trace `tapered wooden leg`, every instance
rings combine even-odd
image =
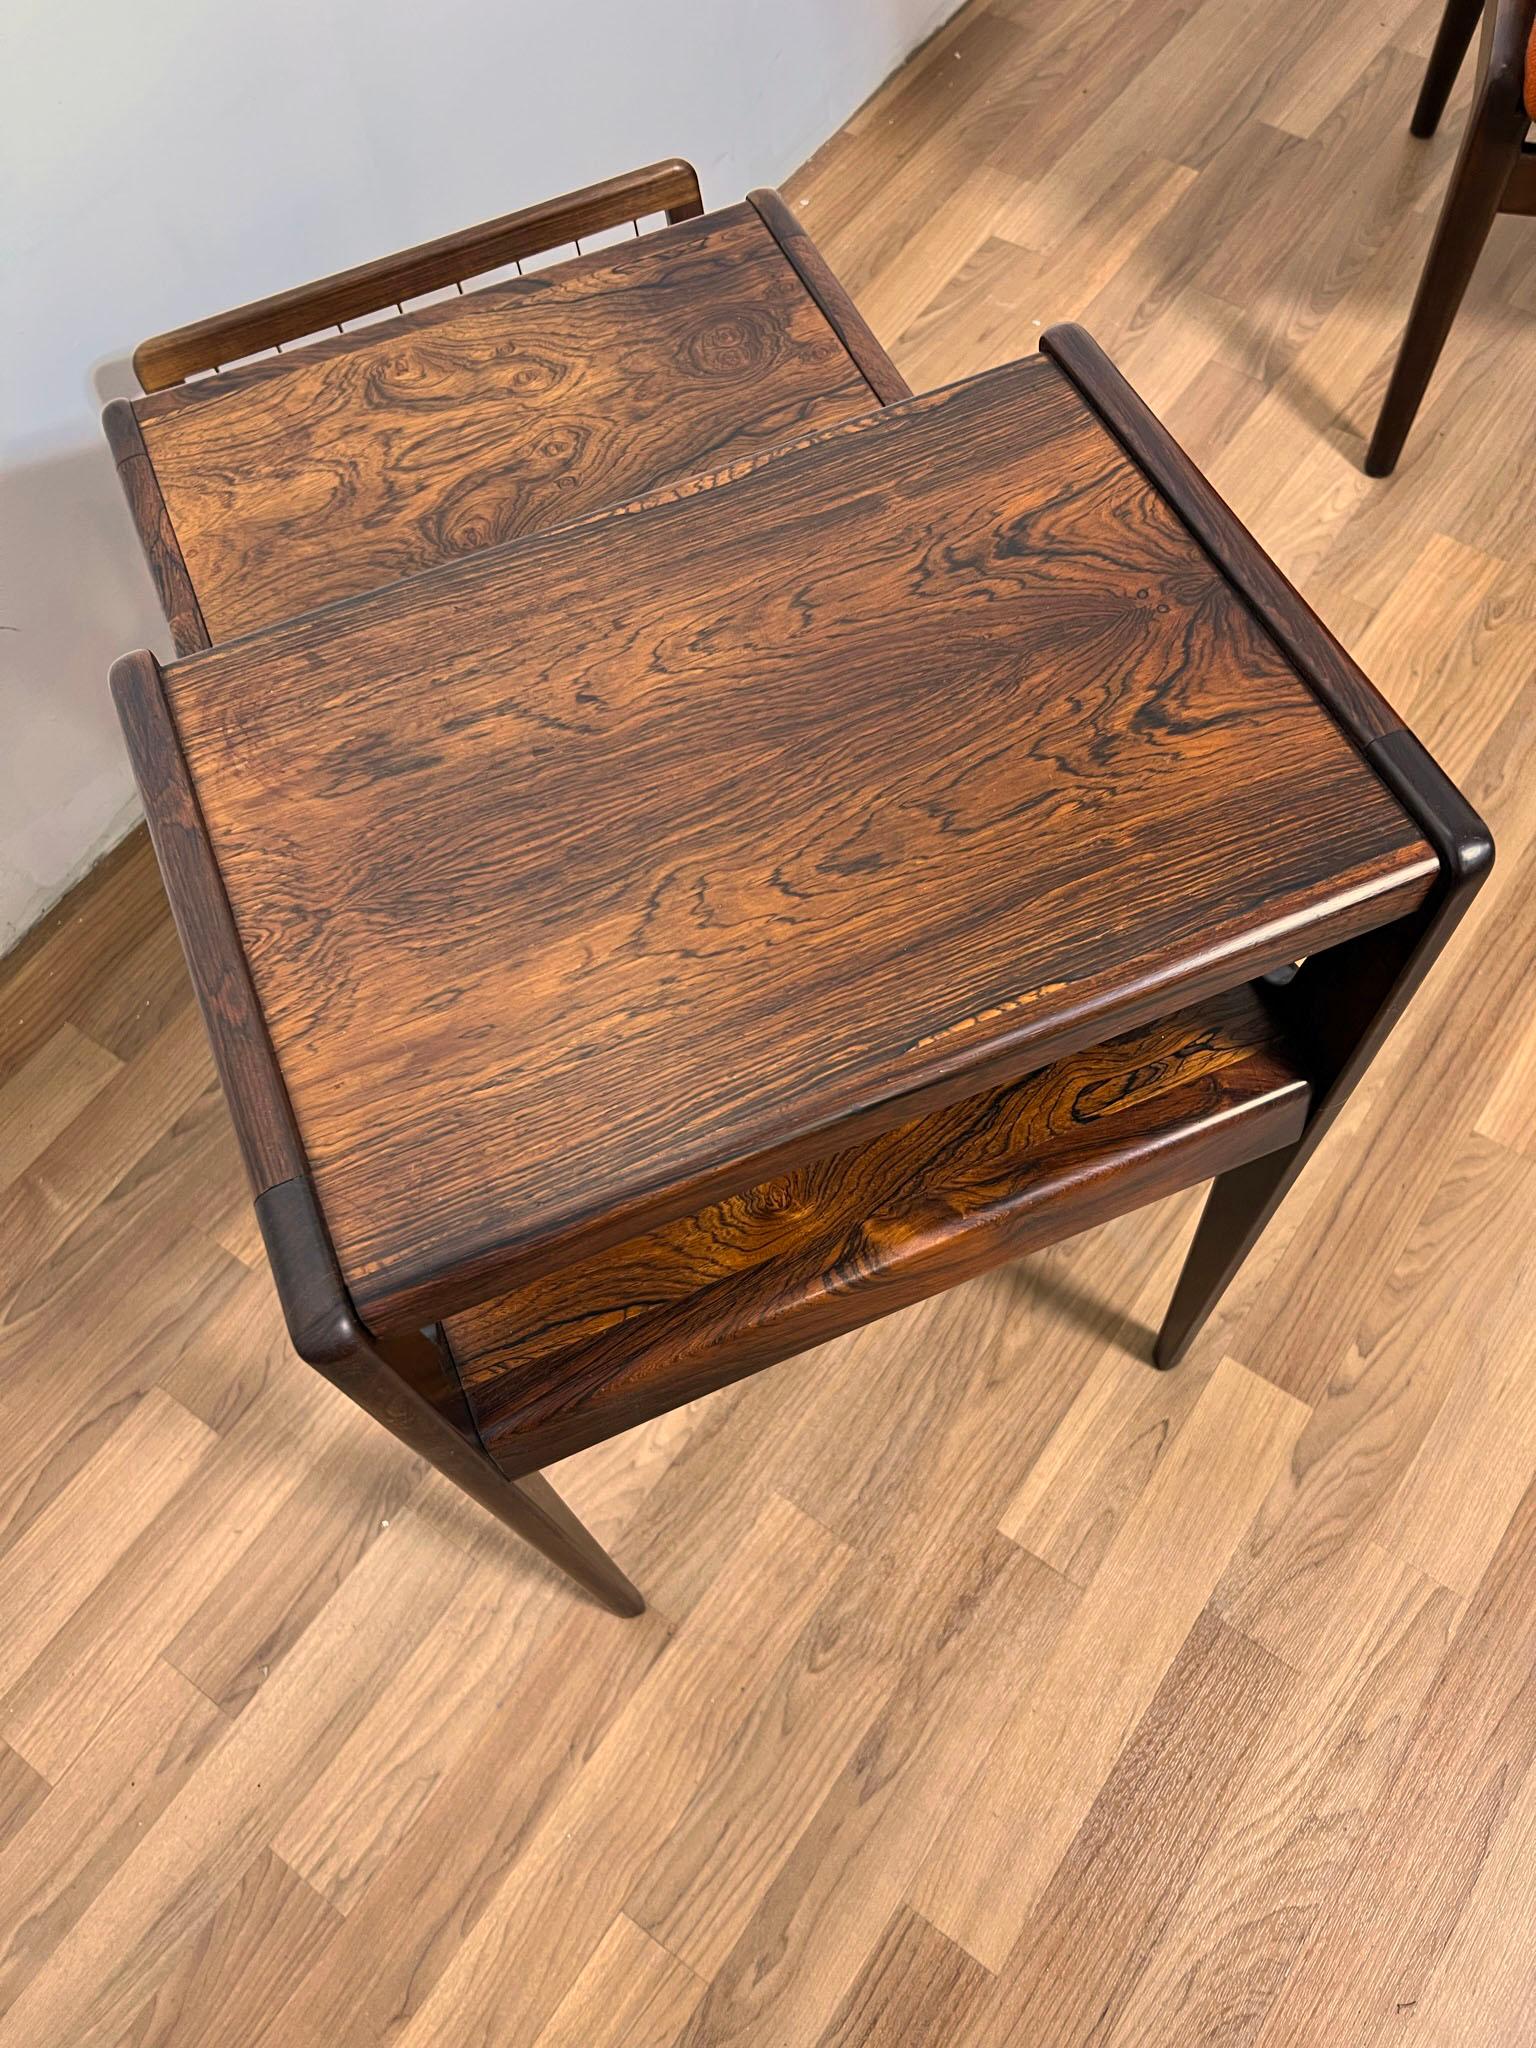
[[[361,1392],[354,1372],[348,1390],[398,1434],[429,1459],[436,1468],[612,1612],[629,1618],[645,1611],[643,1597],[547,1481],[537,1470],[510,1478],[491,1459],[477,1436],[443,1332],[437,1330],[385,1340],[375,1347],[394,1384],[368,1383]]]
[[[533,1473],[515,1481],[502,1481],[506,1489],[505,1502],[492,1510],[539,1552],[615,1613],[627,1617],[644,1613],[645,1600],[540,1473]]]
[[[425,1332],[418,1341],[404,1337],[384,1341],[377,1353],[388,1378],[357,1368],[361,1350],[355,1350],[346,1372],[332,1372],[333,1379],[446,1477],[611,1611],[626,1618],[644,1613],[644,1598],[539,1472],[509,1478],[489,1457],[476,1435],[455,1376],[449,1385],[438,1378],[443,1352]]]
[[[1411,123],[1412,135],[1426,140],[1435,132],[1482,12],[1482,0],[1447,0],[1428,63]]]
[[[633,1616],[645,1611],[642,1596],[539,1473],[510,1478],[490,1459],[474,1428],[446,1339],[440,1330],[400,1331],[377,1337],[356,1317],[309,1178],[300,1176],[263,1190],[254,1203],[295,1350],[351,1399],[615,1614]]]
[[[1518,136],[1513,144],[1480,103],[1474,106],[1364,465],[1367,475],[1386,476],[1394,469],[1494,219],[1518,153]]]
[[[1221,1175],[1212,1184],[1192,1242],[1154,1348],[1154,1364],[1165,1370],[1179,1363],[1263,1231],[1291,1182],[1300,1145],[1258,1159]]]
[[[1306,1128],[1295,1144],[1218,1177],[1213,1184],[1154,1348],[1155,1363],[1164,1370],[1178,1364],[1448,939],[1492,863],[1492,847],[1486,829],[1412,734],[1404,729],[1371,742],[1366,755],[1433,846],[1441,862],[1441,881],[1418,913],[1307,959],[1293,976],[1270,976],[1261,985],[1313,1079],[1313,1101]]]

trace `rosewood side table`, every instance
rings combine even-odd
[[[770,190],[704,215],[694,170],[675,160],[648,167],[141,344],[134,361],[148,397],[109,404],[103,422],[178,653],[184,654],[602,507],[910,394],[782,198]],[[634,236],[504,282],[464,291],[464,281],[631,224]],[[348,331],[322,331],[433,290],[450,296]],[[670,225],[641,234],[642,223],[663,213]]]
[[[776,451],[176,662],[126,656],[113,684],[295,1346],[356,1400],[614,1608],[636,1612],[640,1597],[540,1479],[539,1466],[890,1309],[1179,1187],[1216,1177],[1159,1340],[1159,1363],[1178,1359],[1441,944],[1492,857],[1481,822],[1080,330],[1056,329],[1039,356],[833,426]]]

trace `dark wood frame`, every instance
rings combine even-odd
[[[150,573],[178,656],[209,648],[212,643],[132,402],[115,398],[104,407],[102,424]]]
[[[882,405],[893,403],[914,394],[874,335],[843,286],[830,269],[813,242],[794,217],[781,195],[771,188],[758,188],[748,193],[748,202],[756,211]]]
[[[663,213],[670,225],[697,217],[704,212],[697,175],[691,165],[676,158],[635,170],[391,255],[150,338],[134,350],[134,368],[144,392],[155,392],[226,364],[466,280],[628,222]]]
[[[115,665],[112,683],[179,932],[240,1139],[280,1298],[295,1348],[369,1412],[617,1613],[639,1612],[638,1593],[530,1466],[513,1477],[485,1448],[440,1329],[371,1331],[356,1312],[341,1274],[153,655],[140,651]],[[1278,1148],[1217,1175],[1158,1340],[1157,1363],[1169,1367],[1181,1357],[1441,948],[1491,864],[1492,842],[1475,814],[1086,334],[1066,326],[1048,331],[1041,345],[1179,516],[1436,850],[1440,880],[1419,911],[1313,957],[1267,992],[1292,1041],[1307,1049],[1313,1085],[1306,1122]],[[664,1406],[703,1390],[692,1384]]]
[[[1526,137],[1532,120],[1525,98],[1528,55],[1536,29],[1536,0],[1447,0],[1411,124],[1412,135],[1427,139],[1435,130],[1480,16],[1482,26],[1474,91],[1464,136],[1364,465],[1367,474],[1383,478],[1394,470],[1495,217],[1500,213],[1536,214],[1536,157]]]

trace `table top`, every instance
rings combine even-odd
[[[1037,357],[872,414],[706,481],[506,547],[172,665],[163,686],[339,1262],[360,1314],[380,1327],[444,1312],[756,1181],[1415,908],[1435,882],[1436,856],[1351,740],[1158,489],[1054,362]]]
[[[133,410],[210,639],[218,642],[649,490],[675,476],[711,467],[869,410],[879,400],[767,220],[745,203],[513,279],[133,401]]]

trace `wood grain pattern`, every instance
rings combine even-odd
[[[1156,1939],[1107,2039],[1122,2048],[1148,2041],[1194,2042],[1224,2035],[1235,2043],[1250,2044],[1338,1889],[1347,1879],[1460,1617],[1454,1596],[1372,1546],[1328,1612],[1330,1652],[1287,1688],[1285,1709],[1249,1743],[1240,1795],[1223,1811],[1190,1880],[1165,1906]]]
[[[458,1316],[445,1325],[481,1440],[509,1473],[540,1466],[734,1379],[1132,1206],[1294,1141],[1305,1120],[1309,1088],[1256,997],[1245,990],[1090,1050],[1023,1080],[886,1132],[863,1147],[803,1168]]]
[[[1210,1844],[1239,1798],[1262,1744],[1294,1700],[1295,1678],[1279,1661],[1205,1613],[1196,1621],[1052,1879],[1030,1914],[1011,1958],[1009,1976],[994,1980],[973,2025],[957,2030],[956,2042],[985,2040],[999,2048],[1026,2048],[1053,2039],[1072,2042],[1107,2041],[1115,2034],[1131,1993]],[[1129,1812],[1161,1810],[1166,1823],[1154,1840],[1125,1824]]]
[[[1048,329],[1041,337],[1041,348],[1060,364],[1244,595],[1263,624],[1323,696],[1340,721],[1362,747],[1401,730],[1401,720],[1158,422],[1083,328],[1067,325]]]
[[[1004,1966],[1132,1731],[1149,1708],[1267,1485],[1288,1457],[1308,1410],[1231,1360],[1223,1360],[1078,1604],[1044,1668],[1030,1673],[1011,1716],[973,1773],[989,1782],[989,1825],[982,1827],[976,1802],[966,1801],[971,1820],[948,1830],[930,1853],[911,1900],[926,1917],[994,1971]],[[1156,1602],[1133,1603],[1125,1595],[1154,1555],[1179,1564]],[[1197,1469],[1204,1477],[1200,1490],[1185,1482]],[[1085,1692],[1095,1701],[1092,1715],[1082,1711]]]
[[[1495,827],[1502,863],[1187,1365],[1161,1377],[1142,1362],[1196,1208],[1177,1196],[958,1288],[568,1461],[557,1483],[648,1589],[652,1613],[625,1625],[570,1593],[433,1474],[312,1613],[287,1505],[302,1491],[316,1553],[348,1556],[379,1433],[293,1356],[271,1288],[209,1237],[249,1197],[147,840],[131,846],[0,967],[0,1072],[22,1076],[67,1023],[125,1065],[67,1119],[30,1097],[53,1135],[0,1193],[0,1551],[79,1477],[48,1554],[69,1595],[18,1701],[9,1787],[56,1780],[0,1854],[0,2045],[84,2048],[82,2012],[133,1956],[136,1980],[101,2035],[115,2044],[174,1972],[181,2048],[225,2048],[243,1997],[238,1945],[217,1937],[195,1978],[180,1960],[296,1812],[329,1794],[361,1887],[318,1953],[303,1921],[272,1921],[286,1966],[261,2015],[260,2048],[382,2048],[417,2019],[509,1886],[511,1935],[468,1966],[492,2028],[540,1980],[541,2026],[603,2024],[611,1889],[520,1887],[519,1863],[616,1857],[740,1932],[673,2048],[939,2048],[951,2009],[1005,2040],[1014,2010],[1039,2012],[1032,1941],[994,1975],[925,1923],[912,1895],[924,1856],[947,1836],[1005,1835],[1015,1768],[1063,1788],[1077,1757],[992,1745],[1111,1550],[1076,1541],[1077,1512],[1123,1526],[1190,1420],[1150,1406],[1202,1386],[1223,1351],[1300,1392],[1315,1413],[1234,1554],[1253,1596],[1216,1608],[1297,1674],[1240,1785],[1226,1744],[1181,1749],[1178,1785],[1137,1770],[1140,1721],[1093,1793],[1116,1781],[1113,1837],[1041,1893],[1096,1941],[1166,1896],[1165,1842],[1187,1870],[1185,1813],[1222,1813],[1152,1948],[1103,2048],[1250,2048],[1298,1968],[1307,1973],[1270,2042],[1523,2045],[1531,2039],[1532,1818],[1531,1572],[1501,1540],[1476,1609],[1370,1543],[1373,1525],[1421,1542],[1440,1487],[1536,1351],[1526,1159],[1536,1070],[1536,580],[1528,560],[1536,409],[1509,400],[1530,387],[1536,236],[1506,221],[1472,283],[1408,453],[1390,485],[1362,485],[1363,452],[1464,115],[1465,78],[1434,141],[1401,136],[1434,26],[1434,4],[1257,9],[1243,0],[974,0],[790,186],[797,210],[866,308],[922,306],[883,333],[907,377],[925,387],[1019,353],[1042,320],[1081,318]],[[784,1730],[784,1786],[761,1863],[712,1849],[762,1840],[764,1633],[808,1663],[829,1642],[871,1720],[830,1792]],[[1094,1731],[1146,1618],[1184,1600],[1187,1550],[1142,1545],[1065,1673],[1078,1726]],[[212,1589],[243,1582],[268,1614],[278,1661],[232,1724],[162,1654],[199,1616],[221,1661]],[[139,1467],[110,1449],[130,1406],[158,1384],[218,1435],[124,1552]],[[455,1560],[508,1589],[490,1680],[472,1693],[446,1674],[421,1745],[423,1646],[465,1615]],[[848,1546],[830,1605],[798,1544],[732,1556],[765,1500],[781,1492]],[[1100,1396],[1026,1527],[1070,1579],[997,1533],[1086,1387]],[[1136,222],[1113,205],[1150,112],[1181,196]],[[1219,1731],[1242,1720],[1241,1659],[1183,1659],[1190,1709]],[[707,1810],[633,1804],[705,1726]],[[1223,1516],[1253,1476],[1198,1455],[1177,1480],[1192,1522]],[[1500,1484],[1438,1510],[1449,1555],[1485,1552],[1506,1497]],[[985,258],[947,276],[922,226],[944,205],[984,234]],[[1094,1925],[1109,1858],[1133,1874],[1124,1922]],[[616,1768],[603,1738],[645,1688]],[[418,2037],[460,2048],[446,2005]],[[141,1455],[185,1426],[162,1406]]]
[[[191,375],[452,284],[456,284],[608,228],[664,211],[671,222],[694,218],[703,210],[697,178],[691,166],[674,158],[584,188],[149,339],[134,352],[134,367],[144,390],[152,393]]]
[[[51,1789],[47,1780],[7,1746],[0,1744],[0,1852],[4,1851],[13,1836],[18,1833]]]
[[[648,490],[653,485],[869,410],[877,399],[857,360],[755,209],[742,205],[512,280],[136,402],[134,411],[207,631],[218,642]]]
[[[1463,1442],[1445,1405],[1460,1391],[1461,1424],[1505,1384],[1507,1306],[1521,1285],[1521,1246],[1501,1242],[1500,1222],[1530,1200],[1519,1162],[1472,1143],[1440,1167],[1438,1189],[1401,1255],[1377,1275],[1372,1309],[1355,1317],[1353,1333],[1316,1401],[1292,1469],[1283,1475],[1229,1566],[1213,1602],[1227,1620],[1301,1671],[1325,1669],[1331,1650],[1328,1620],[1355,1575],[1362,1550],[1378,1535],[1395,1499],[1408,1506],[1404,1483],[1426,1441]],[[1502,1527],[1493,1501],[1474,1491],[1458,1501],[1447,1528],[1455,1538]]]
[[[895,1916],[815,2048],[906,2048],[915,2040],[955,2039],[959,2025],[976,2008],[989,1981],[987,1974],[970,1956],[904,1907]]]
[[[780,195],[772,188],[759,188],[748,194],[748,201],[780,246],[808,291],[837,333],[872,390],[882,403],[891,403],[912,395],[911,389],[870,330],[861,313]]]
[[[0,1188],[10,1186],[123,1068],[123,1063],[102,1044],[64,1021],[11,1079],[0,1082]]]
[[[119,479],[178,654],[188,653],[212,643],[133,405],[125,399],[114,399],[103,409],[102,427],[116,464]]]
[[[708,489],[497,552],[176,666],[165,681],[345,1274],[360,1313],[382,1325],[466,1305],[527,1270],[614,1242],[794,1163],[1036,1066],[1415,906],[1435,875],[1433,855],[1234,593],[1053,366],[1038,359],[867,416]]]
[[[616,1919],[548,2023],[539,2032],[533,2048],[669,2048],[703,1995],[704,1984],[682,1963],[621,1915]]]
[[[304,1152],[278,1070],[164,691],[162,674],[152,655],[143,652],[123,657],[112,670],[113,694],[165,886],[254,1193],[304,1174]]]
[[[468,1566],[463,1553],[446,1535],[407,1546],[399,1541],[410,1520],[402,1516],[386,1539],[373,1548],[279,1672],[142,1835],[133,1859],[113,1873],[65,1936],[55,1953],[77,1958],[73,1969],[33,1977],[5,2017],[4,2026],[18,2040],[85,2041],[95,2031],[118,2038],[250,1871],[252,1838],[269,1840],[364,1714],[378,1686],[389,1683],[427,1629],[443,1596],[451,1597]]]
[[[540,1969],[523,1972],[514,1996],[487,1996],[493,1958],[524,1949],[530,1920],[546,1928],[562,1921],[573,1938],[564,1960],[579,1969],[590,1951],[582,1929],[586,1913],[600,1911],[607,1925],[642,1872],[655,1834],[669,1831],[718,1757],[754,1719],[757,1701],[835,1577],[847,1554],[830,1534],[781,1499],[770,1503],[702,1602],[699,1647],[745,1606],[760,1613],[760,1588],[765,1581],[777,1589],[772,1624],[755,1632],[750,1660],[728,1698],[702,1683],[689,1645],[658,1660],[607,1732],[587,1770],[542,1815],[509,1882],[502,1884],[430,1997],[400,2034],[401,2048],[419,2048],[445,2038],[476,2048],[518,2038],[534,2039],[565,1990],[551,1945]],[[593,1817],[626,1811],[622,1841],[592,1827]],[[665,1688],[673,1705],[663,1720],[651,1703]],[[591,1860],[582,1849],[604,1837],[602,1856]]]
[[[295,1349],[365,1410],[615,1611],[634,1616],[644,1609],[641,1596],[538,1475],[509,1482],[493,1467],[476,1437],[442,1348],[431,1331],[408,1329],[380,1344],[356,1315],[318,1206],[288,1102],[164,694],[162,673],[151,654],[139,653],[114,665],[113,688],[183,945],[255,1196],[256,1212]]]
[[[1325,2011],[1343,2038],[1370,2039],[1411,2007],[1445,1947],[1452,1926],[1476,1881],[1497,1827],[1536,1760],[1536,1718],[1529,1701],[1536,1654],[1536,1483],[1520,1502],[1405,1742],[1403,1754],[1371,1821],[1360,1856],[1330,1903],[1329,1924],[1320,1926],[1268,2014],[1257,2039],[1268,2048],[1308,2035]],[[1436,1842],[1439,1854],[1424,1857],[1412,1845]],[[1343,1944],[1330,1934],[1349,1928],[1348,1967]],[[1385,1867],[1393,1876],[1385,1886],[1372,1876]]]
[[[60,1781],[56,1791],[6,1849],[0,1912],[0,2009],[9,2009],[25,1986],[228,1728],[222,1714],[190,1683],[164,1663],[150,1662],[125,1700]]]
[[[340,1917],[269,1849],[260,1851],[204,1923],[180,1943],[171,1966],[130,2023],[124,2037],[136,2048],[186,2048],[192,2026],[200,2028],[203,2041],[217,2040],[221,2048],[249,2048],[263,2030],[272,2003],[285,1989],[289,1972],[318,1960],[341,1925]]]

